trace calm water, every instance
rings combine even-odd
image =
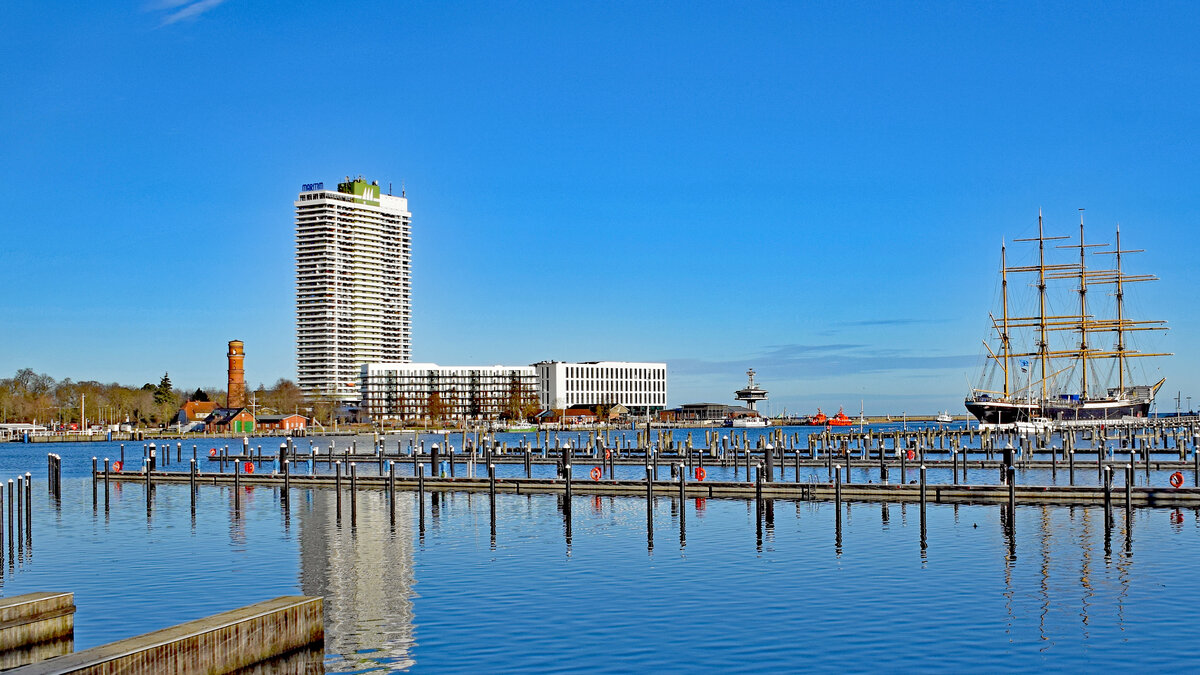
[[[1129,528],[1119,507],[1110,533],[1099,508],[1018,507],[1014,537],[1006,535],[998,507],[929,505],[926,547],[922,548],[917,507],[845,504],[838,535],[833,504],[775,501],[761,526],[752,502],[690,499],[683,505],[662,496],[655,502],[650,536],[645,499],[575,497],[568,528],[559,496],[498,495],[494,541],[486,495],[448,494],[427,505],[426,532],[417,532],[414,496],[401,493],[396,530],[391,530],[382,493],[362,492],[356,528],[337,519],[331,490],[295,490],[286,515],[276,490],[245,488],[236,513],[229,488],[202,487],[193,519],[186,486],[157,486],[149,515],[142,485],[114,483],[93,511],[90,456],[115,456],[116,444],[0,445],[0,479],[27,470],[35,475],[33,549],[5,554],[2,585],[6,596],[38,590],[75,591],[77,650],[288,593],[323,595],[327,610],[327,668],[338,673],[401,670],[601,671],[860,670],[1000,670],[1114,668],[1167,671],[1197,662],[1200,628],[1191,618],[1200,599],[1196,548],[1200,541],[1200,512],[1138,509]],[[45,495],[45,453],[64,456],[64,496],[58,506]]]

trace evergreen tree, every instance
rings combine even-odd
[[[189,400],[199,402],[209,402],[210,400],[208,394],[200,388],[197,389],[191,396]]]
[[[164,372],[159,384],[154,393],[154,402],[159,405],[169,403],[173,403],[175,399],[170,379],[168,373]]]

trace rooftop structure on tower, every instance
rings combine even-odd
[[[735,392],[736,399],[740,401],[745,401],[748,408],[752,411],[756,412],[756,405],[758,401],[766,400],[768,392],[755,384],[754,379],[755,372],[753,368],[747,371],[748,379],[748,386]]]

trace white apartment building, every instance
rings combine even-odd
[[[305,184],[295,202],[296,242],[296,327],[298,384],[309,396],[328,396],[345,403],[361,401],[360,375],[363,364],[371,362],[406,363],[411,357],[411,218],[406,197],[382,193],[376,181],[368,182],[361,177],[338,184],[337,190],[325,190],[323,183]]]
[[[361,413],[372,419],[414,420],[424,418],[462,420],[524,419],[539,412],[536,369],[532,366],[441,366],[431,363],[369,363],[361,367]]]
[[[622,405],[634,415],[646,415],[663,409],[666,404],[667,390],[666,363],[622,362],[605,361],[573,363],[545,361],[536,364],[540,406],[546,409],[562,409],[574,406]]]

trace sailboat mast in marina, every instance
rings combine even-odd
[[[1143,353],[1128,345],[1131,332],[1167,330],[1164,321],[1131,319],[1126,316],[1125,285],[1155,280],[1153,275],[1125,273],[1123,256],[1142,251],[1122,249],[1119,225],[1113,249],[1091,252],[1095,255],[1111,256],[1112,266],[1092,269],[1087,265],[1089,249],[1106,248],[1107,244],[1087,244],[1081,208],[1078,243],[1057,244],[1054,248],[1078,250],[1078,260],[1047,263],[1047,242],[1071,239],[1065,236],[1046,236],[1040,211],[1037,237],[1014,240],[1023,243],[1037,242],[1037,264],[1009,266],[1006,243],[1001,245],[1001,313],[991,318],[997,341],[997,350],[984,341],[988,353],[983,380],[999,371],[1002,389],[988,390],[983,383],[973,388],[964,405],[984,425],[1008,425],[1016,423],[1046,421],[1075,422],[1102,422],[1147,416],[1154,398],[1166,378],[1154,384],[1131,384],[1130,359],[1170,355],[1163,353]],[[1033,276],[1037,295],[1036,311],[1027,316],[1011,314],[1009,277]],[[1095,288],[1113,287],[1113,316],[1096,317],[1088,292]],[[1066,313],[1056,313],[1050,306],[1051,283],[1070,287],[1069,292],[1076,296]],[[1101,346],[1105,334],[1114,335],[1111,347]],[[1104,381],[1103,365],[1112,365],[1109,381]],[[1020,370],[1014,370],[1014,359]]]

